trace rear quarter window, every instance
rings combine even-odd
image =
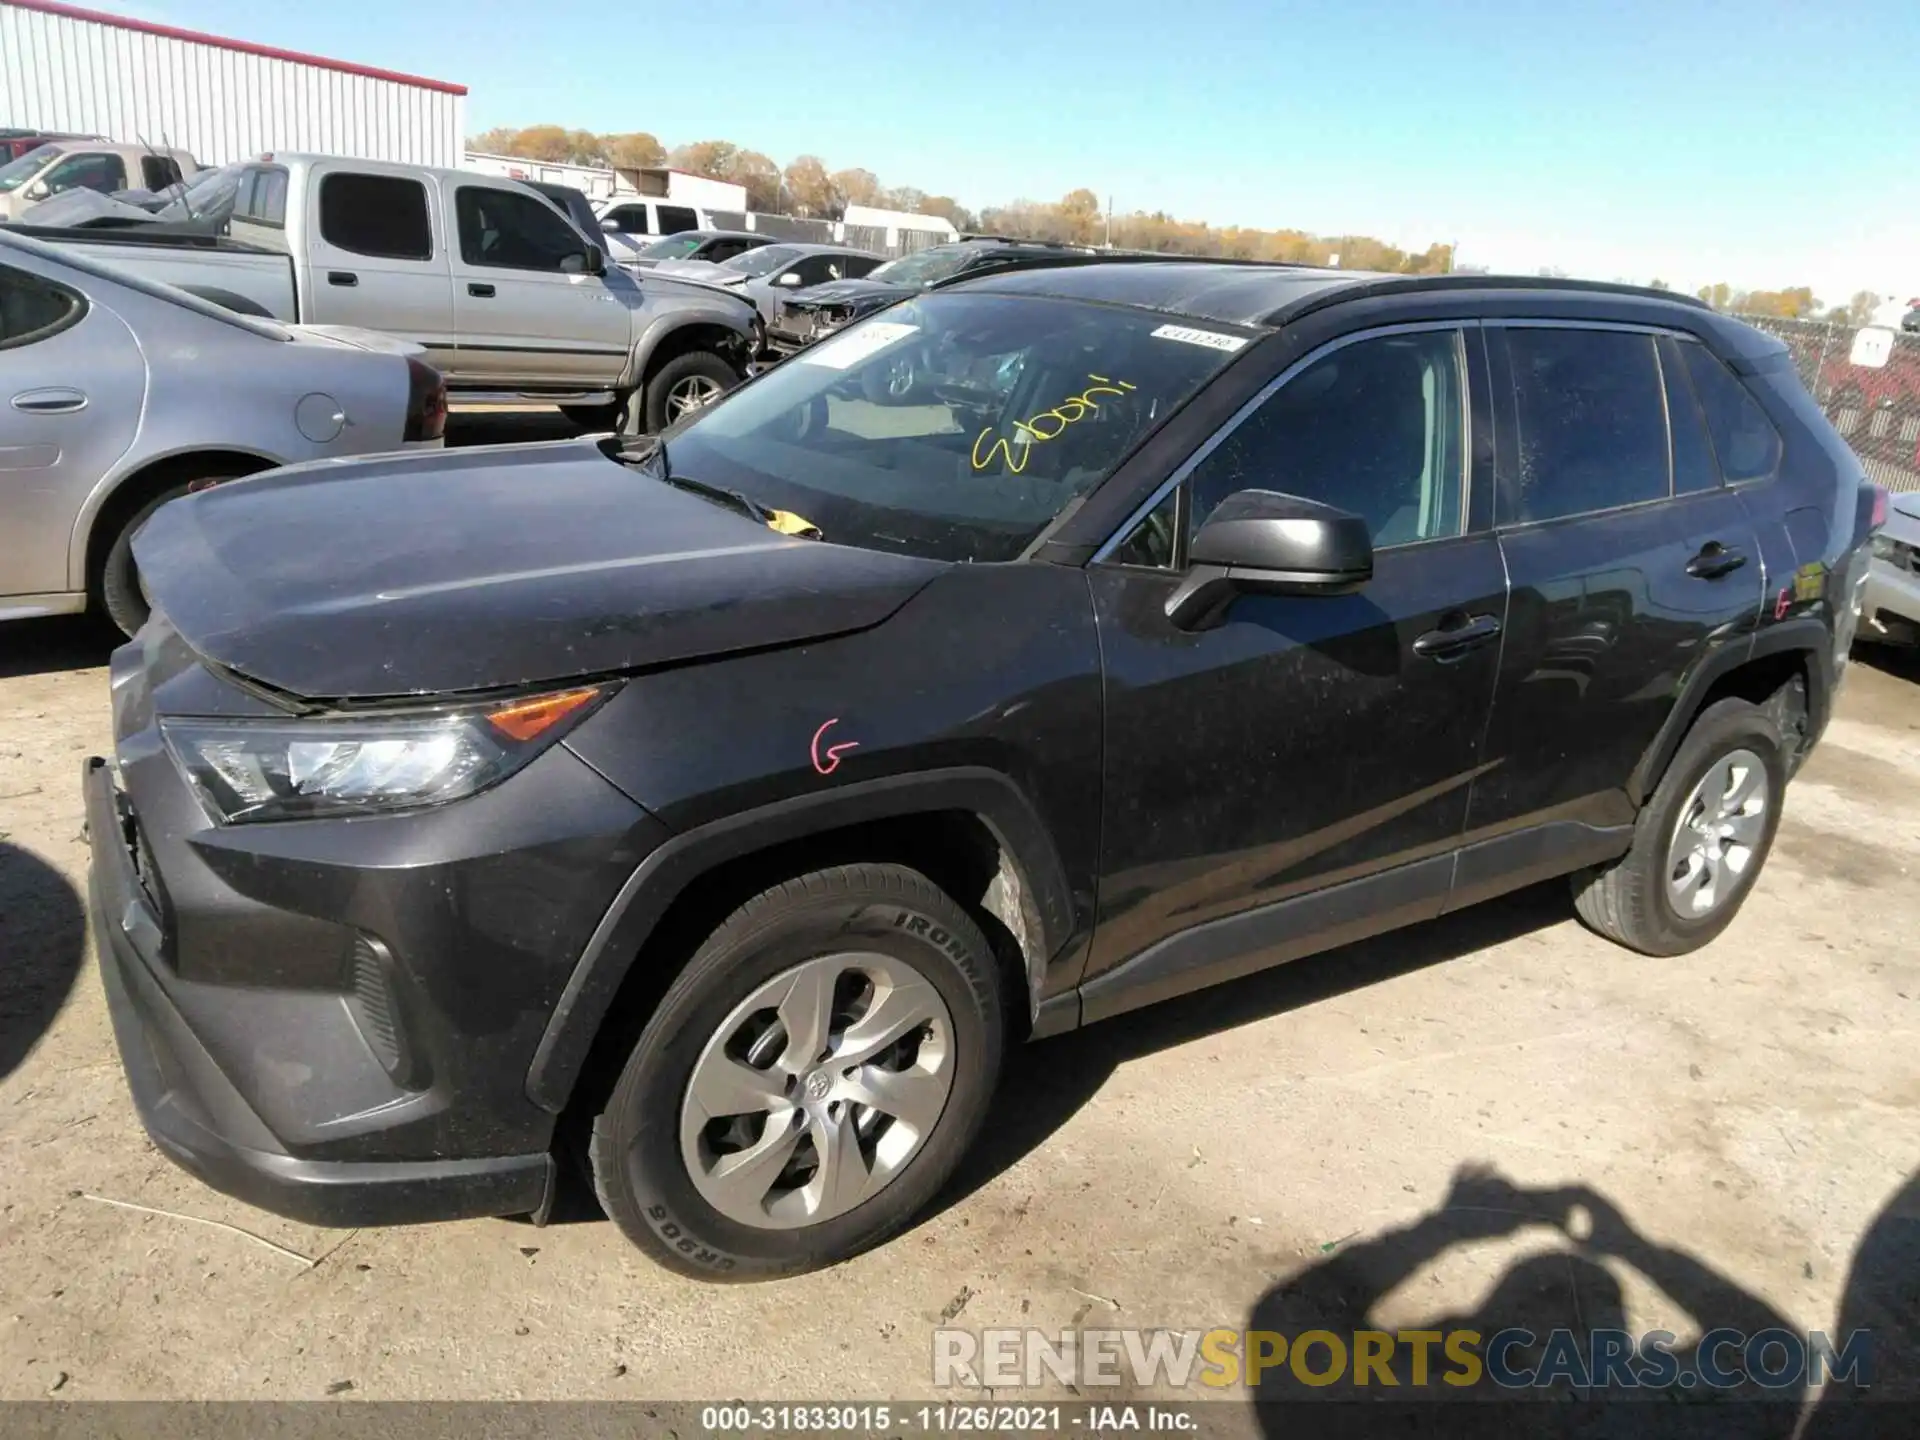
[[[86,306],[83,296],[29,272],[0,265],[0,351],[26,345],[48,338],[76,322],[84,314]]]
[[[1722,474],[1728,482],[1756,480],[1771,475],[1778,466],[1782,448],[1781,437],[1757,400],[1723,363],[1698,343],[1681,343],[1680,350],[1702,410]]]
[[[424,260],[432,258],[433,241],[425,186],[418,181],[401,177],[337,171],[322,178],[319,194],[319,230],[323,239],[341,250],[377,258]]]

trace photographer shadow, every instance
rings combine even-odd
[[[1512,1238],[1532,1228],[1552,1234],[1549,1248],[1509,1265],[1477,1306],[1420,1320],[1422,1332],[1476,1331],[1481,1359],[1498,1333],[1524,1329],[1532,1338],[1503,1347],[1504,1370],[1540,1380],[1520,1389],[1496,1386],[1488,1373],[1469,1386],[1443,1377],[1467,1372],[1432,1342],[1427,1386],[1413,1389],[1405,1345],[1394,1351],[1399,1386],[1339,1384],[1309,1387],[1284,1364],[1263,1375],[1253,1394],[1258,1427],[1268,1436],[1379,1433],[1391,1414],[1398,1433],[1583,1436],[1709,1436],[1743,1440],[1836,1440],[1841,1437],[1914,1433],[1920,1304],[1920,1175],[1909,1181],[1886,1206],[1856,1250],[1839,1314],[1826,1336],[1838,1348],[1855,1329],[1872,1331],[1865,1387],[1843,1380],[1810,1397],[1801,1382],[1771,1390],[1748,1380],[1729,1387],[1709,1386],[1693,1364],[1692,1345],[1708,1331],[1725,1327],[1747,1336],[1797,1329],[1772,1305],[1683,1248],[1662,1244],[1639,1231],[1614,1203],[1589,1186],[1526,1189],[1487,1169],[1464,1167],[1441,1206],[1404,1226],[1352,1244],[1269,1289],[1253,1308],[1247,1326],[1292,1338],[1320,1329],[1351,1343],[1355,1331],[1386,1330],[1377,1313],[1385,1298],[1455,1247]],[[1573,1376],[1553,1363],[1556,1354],[1593,1358],[1596,1332],[1629,1330],[1625,1298],[1614,1268],[1634,1270],[1684,1310],[1693,1324],[1667,1346],[1676,1364],[1672,1381],[1658,1388],[1630,1389],[1588,1385],[1584,1365]],[[1638,1370],[1649,1356],[1635,1335],[1628,1362]],[[1717,1357],[1729,1369],[1739,1369],[1738,1346]],[[1572,1337],[1572,1346],[1549,1339],[1558,1330]],[[1311,1364],[1325,1371],[1324,1351]]]

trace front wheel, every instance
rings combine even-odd
[[[150,604],[141,581],[132,548],[133,540],[150,517],[163,505],[186,494],[210,487],[233,476],[215,473],[169,487],[146,502],[128,518],[114,537],[102,561],[97,586],[100,605],[123,634],[132,637],[144,624],[150,615]]]
[[[657,433],[673,423],[711,404],[740,383],[741,375],[728,361],[713,352],[697,351],[681,355],[665,363],[644,387],[644,416],[648,433]]]
[[[1636,822],[1635,837],[1628,853],[1608,868],[1584,871],[1573,877],[1576,912],[1595,931],[1645,955],[1668,956],[1686,953],[1707,944],[1729,925],[1758,877],[1777,831],[1788,777],[1788,749],[1778,724],[1766,710],[1735,698],[1711,704],[1696,720]]]
[[[953,900],[919,873],[895,865],[853,865],[815,872],[768,890],[745,903],[707,939],[650,1018],[591,1134],[590,1155],[596,1188],[607,1212],[636,1245],[671,1268],[706,1279],[761,1280],[824,1267],[878,1244],[907,1225],[949,1177],[980,1129],[998,1075],[1005,1036],[994,955],[979,928]]]

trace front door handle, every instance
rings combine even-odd
[[[1498,637],[1502,628],[1500,620],[1493,615],[1478,615],[1470,617],[1456,617],[1458,622],[1423,634],[1412,642],[1411,648],[1415,654],[1444,663],[1458,658]]]
[[[327,277],[329,285],[350,288],[358,285],[357,273],[344,271],[329,271]]]
[[[1689,575],[1704,579],[1716,579],[1731,573],[1745,565],[1747,557],[1744,552],[1723,545],[1716,541],[1709,541],[1687,562],[1686,570]]]
[[[61,387],[47,387],[23,392],[14,396],[11,402],[13,408],[26,414],[45,415],[72,413],[84,409],[89,401],[86,394],[76,389]]]
[[[467,291],[470,296],[481,298],[493,298],[496,292],[494,284],[489,283],[476,283],[467,284]]]

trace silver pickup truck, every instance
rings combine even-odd
[[[514,181],[463,171],[304,154],[274,153],[199,178],[187,192],[188,222],[59,229],[24,225],[23,232],[55,245],[83,246],[91,257],[242,311],[290,322],[365,327],[416,341],[446,377],[453,400],[548,400],[586,426],[651,432],[722,394],[741,378],[759,348],[761,321],[751,301],[699,282],[637,275],[615,264],[545,198]]]

